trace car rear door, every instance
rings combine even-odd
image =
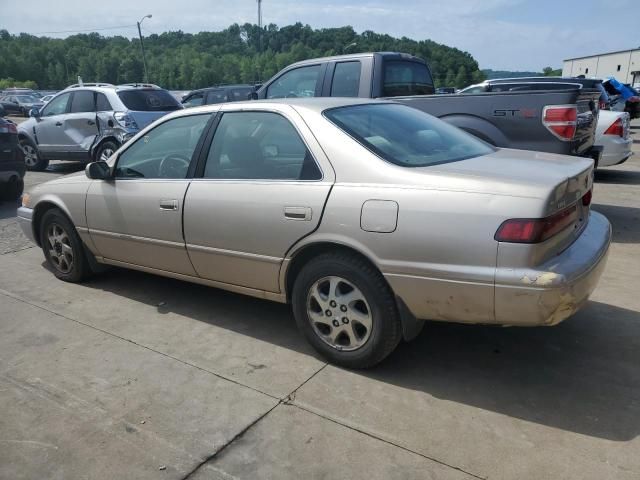
[[[198,274],[206,279],[271,292],[280,292],[279,275],[281,264],[288,250],[301,238],[314,231],[320,222],[323,208],[335,178],[331,167],[317,142],[298,114],[290,106],[282,105],[272,108],[240,111],[232,108],[231,102],[223,107],[209,148],[189,189],[185,200],[184,223],[185,239],[190,258]]]
[[[195,276],[195,272],[188,257],[183,237],[182,220],[185,193],[190,183],[192,159],[197,156],[200,140],[211,114],[206,113],[173,118],[156,126],[128,146],[117,158],[113,178],[105,181],[97,180],[89,186],[86,201],[86,214],[89,233],[99,255],[112,263],[146,267],[172,273]]]
[[[88,160],[90,156],[90,150],[95,140],[98,133],[98,128],[96,114],[96,109],[95,92],[88,90],[73,91],[69,113],[64,118],[64,127],[63,125],[65,152],[69,157],[75,159]]]

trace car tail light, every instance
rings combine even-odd
[[[10,133],[17,134],[17,126],[12,123],[8,123],[5,125],[0,126],[0,133],[5,133],[3,134]]]
[[[585,206],[589,206],[592,200],[592,190],[589,190],[582,198],[582,204]]]
[[[542,122],[545,127],[555,136],[561,140],[566,141],[572,140],[576,132],[577,120],[577,107],[573,105],[556,106],[552,105],[544,107],[543,111]]]
[[[125,128],[138,130],[138,126],[134,119],[129,115],[125,113],[121,112],[114,113],[114,117],[118,124]]]
[[[502,242],[517,243],[540,243],[552,237],[574,223],[577,218],[577,207],[574,205],[546,218],[538,219],[510,219],[503,222],[494,236],[495,240]]]
[[[624,126],[621,118],[618,118],[614,123],[610,125],[604,133],[606,135],[613,135],[617,136],[624,137]]]

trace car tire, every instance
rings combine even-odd
[[[304,266],[295,280],[292,293],[292,307],[298,327],[315,349],[332,363],[349,368],[368,368],[380,362],[394,350],[402,338],[401,322],[394,295],[381,273],[366,260],[346,252],[325,253],[311,260]]]
[[[29,139],[25,138],[20,138],[20,146],[23,152],[25,164],[28,170],[37,171],[42,171],[46,169],[49,163],[49,161],[42,158],[42,157],[36,146]]]
[[[24,190],[24,182],[22,178],[14,176],[8,182],[4,189],[0,194],[0,200],[14,201],[18,200],[21,196]]]
[[[84,250],[84,246],[71,221],[58,209],[54,208],[46,211],[40,224],[40,235],[41,245],[47,262],[56,277],[64,281],[76,283],[82,281],[90,276],[92,272]]]
[[[96,152],[95,157],[95,161],[105,161],[120,147],[117,143],[113,141],[106,141],[101,144]]]

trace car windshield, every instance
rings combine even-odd
[[[27,103],[32,103],[39,102],[39,99],[33,96],[27,95],[17,95],[16,97],[20,102]]]
[[[164,90],[150,89],[145,90],[127,90],[119,91],[118,95],[121,100],[128,109],[134,111],[171,111],[183,108],[178,101],[168,92]]]
[[[495,149],[480,140],[432,116],[407,106],[395,104],[363,104],[329,109],[324,112],[325,117],[368,149],[383,159],[398,165],[408,167],[421,167],[467,159],[492,153]]]

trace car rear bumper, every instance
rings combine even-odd
[[[17,211],[17,220],[23,232],[33,243],[37,243],[34,234],[32,223],[33,209],[25,207],[19,207]]]
[[[620,137],[606,136],[607,137],[612,137],[603,142],[603,153],[598,165],[602,167],[605,166],[611,166],[619,164],[625,161],[633,154],[632,150],[633,140],[630,138],[625,139]]]
[[[564,320],[573,314],[586,302],[596,286],[605,266],[611,239],[611,227],[606,217],[596,212],[591,212],[588,225],[577,240],[562,253],[536,268],[497,269],[495,291],[495,319],[498,324],[527,326],[546,325],[554,325]]]

